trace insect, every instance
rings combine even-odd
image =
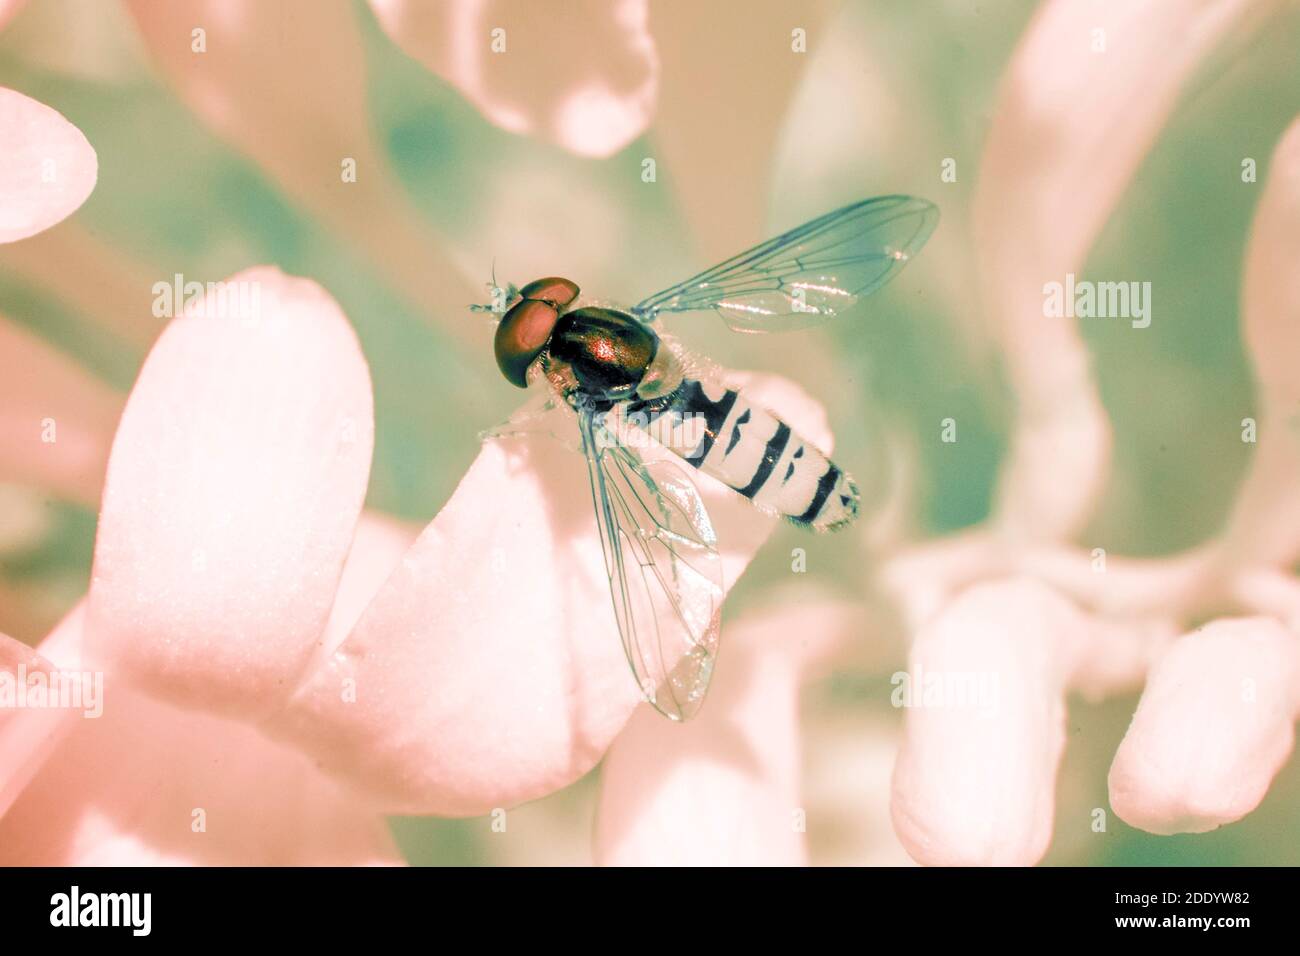
[[[471,308],[504,313],[495,335],[495,356],[504,378],[520,388],[544,381],[551,407],[566,407],[576,414],[618,627],[627,658],[645,699],[670,719],[685,720],[699,709],[708,687],[717,651],[723,586],[717,539],[691,470],[711,475],[763,510],[814,531],[831,531],[849,524],[859,513],[859,491],[852,478],[777,416],[753,403],[656,328],[661,314],[712,310],[737,332],[760,333],[809,327],[843,311],[890,280],[923,245],[938,221],[938,209],[923,199],[895,195],[864,200],[828,213],[622,310],[579,303],[579,286],[568,278],[550,277],[498,291],[495,305]],[[657,444],[673,455],[645,461],[638,450]]]

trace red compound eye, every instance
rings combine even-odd
[[[560,277],[547,277],[530,282],[521,289],[520,294],[522,298],[542,301],[554,304],[558,310],[562,310],[576,299],[580,288],[570,280]]]

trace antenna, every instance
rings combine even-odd
[[[489,304],[472,304],[467,307],[473,312],[503,314],[519,295],[517,287],[513,283],[509,283],[503,290],[497,283],[495,272],[495,257],[493,257],[491,269],[491,281],[486,285],[492,300]]]

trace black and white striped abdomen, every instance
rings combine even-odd
[[[735,390],[688,378],[668,396],[650,401],[632,401],[618,405],[609,413],[649,432],[652,438],[683,458],[687,463],[731,487],[765,511],[782,515],[796,524],[820,531],[838,529],[858,516],[859,492],[851,478],[780,420]]]

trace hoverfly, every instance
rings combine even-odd
[[[562,406],[576,415],[617,623],[626,656],[645,699],[668,718],[684,721],[698,711],[707,690],[717,650],[723,584],[716,535],[687,466],[716,478],[762,510],[814,531],[833,531],[850,523],[859,511],[859,492],[851,477],[775,415],[756,405],[655,328],[660,314],[715,310],[734,331],[760,333],[809,327],[843,311],[890,280],[923,245],[938,222],[938,208],[923,199],[896,195],[863,200],[819,217],[645,299],[625,311],[578,303],[579,286],[568,278],[550,277],[495,292],[496,304],[472,309],[504,313],[495,334],[495,355],[503,377],[520,388],[544,381],[549,409]],[[673,456],[645,461],[636,449],[652,445],[647,436]]]

